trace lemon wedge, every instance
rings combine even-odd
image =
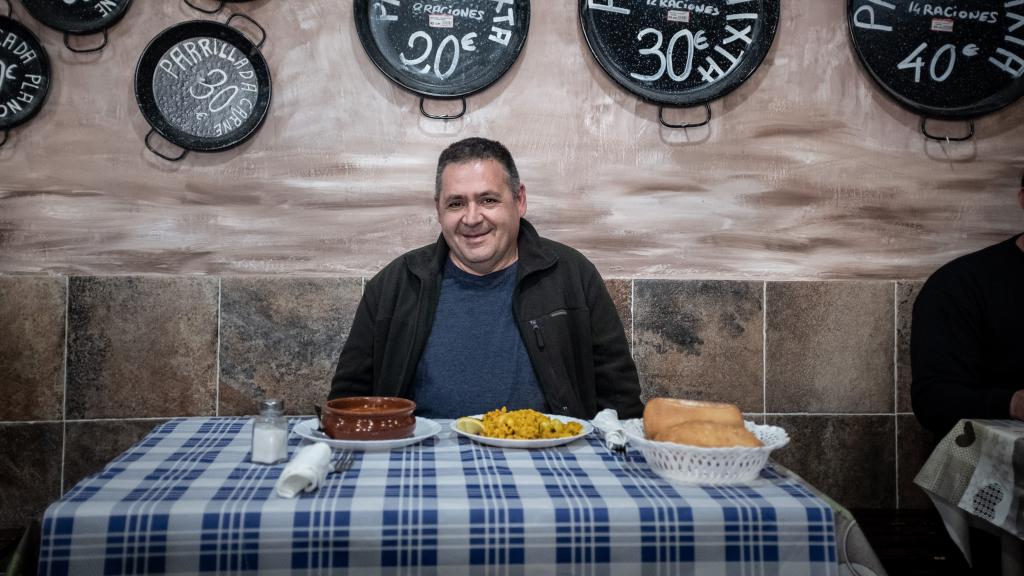
[[[477,418],[469,417],[461,417],[456,420],[456,428],[463,432],[476,435],[482,434],[483,429],[483,422]]]

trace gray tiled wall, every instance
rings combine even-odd
[[[636,280],[634,285],[633,320],[634,330],[633,353],[641,378],[644,399],[657,396],[681,397],[735,403],[746,413],[763,414],[763,282],[709,281]]]
[[[259,399],[270,397],[282,398],[291,413],[312,414],[313,406],[322,403],[328,392],[330,378],[351,325],[361,293],[361,280],[357,278],[303,278],[272,277],[268,278],[225,278],[221,282],[219,415],[241,415],[257,413]]]
[[[766,406],[770,413],[792,412],[822,414],[891,414],[894,410],[894,325],[893,284],[882,282],[780,282],[767,284],[766,291]]]
[[[177,416],[251,414],[264,396],[284,397],[290,414],[308,414],[326,396],[335,361],[349,329],[362,289],[362,278],[159,276],[70,277],[0,276],[0,438],[0,528],[18,527],[86,475],[92,474],[166,418]],[[791,282],[610,279],[607,283],[625,327],[641,377],[644,398],[663,395],[735,402],[752,418],[784,426],[793,443],[775,454],[777,459],[848,507],[927,507],[929,502],[911,482],[935,439],[919,427],[909,407],[909,358],[910,312],[920,282]]]
[[[212,277],[149,277],[116,276],[112,277],[71,277],[68,283],[68,307],[67,368],[65,414],[67,420],[74,420],[214,414],[217,394],[217,361],[219,280]]]

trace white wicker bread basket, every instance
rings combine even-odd
[[[776,426],[760,425],[745,420],[745,425],[765,446],[754,448],[742,447],[706,448],[645,439],[642,419],[631,419],[623,422],[623,428],[630,444],[638,449],[655,472],[669,480],[705,484],[724,484],[748,482],[757,478],[764,467],[772,451],[786,445],[790,440],[784,429]]]

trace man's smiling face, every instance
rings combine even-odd
[[[492,159],[454,163],[445,167],[441,177],[441,191],[436,204],[437,213],[443,236],[449,246],[451,259],[456,266],[470,274],[483,275],[508,267],[518,259],[517,243],[520,219],[526,212],[525,187],[520,184],[517,192],[509,189],[508,176],[500,163]]]

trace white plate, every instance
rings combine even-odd
[[[412,435],[408,437],[388,440],[346,440],[332,439],[322,432],[317,430],[317,419],[304,420],[293,427],[293,432],[303,438],[311,441],[324,443],[334,448],[349,450],[368,451],[384,451],[406,446],[420,442],[436,435],[441,431],[441,426],[432,420],[416,416],[416,425]]]
[[[574,436],[548,439],[527,440],[494,438],[472,434],[459,430],[456,426],[456,421],[451,421],[450,428],[457,434],[469,438],[480,443],[492,446],[507,448],[547,448],[567,444],[584,437],[593,431],[593,427],[588,421],[570,417],[545,414],[548,418],[560,420],[564,423],[573,422],[579,423],[583,429],[582,433]],[[483,415],[478,414],[471,417],[482,419]]]

